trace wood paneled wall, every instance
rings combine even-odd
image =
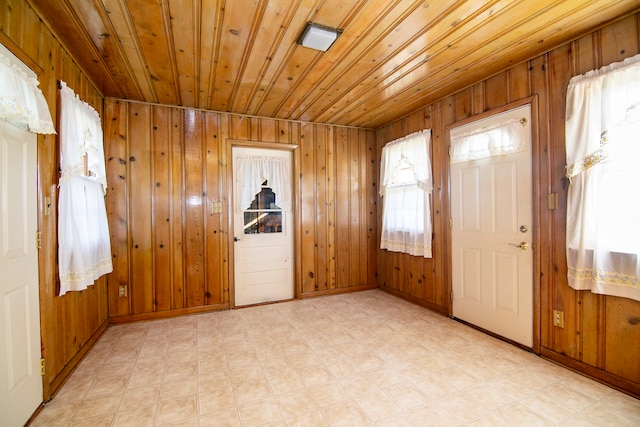
[[[539,276],[535,278],[538,309],[534,334],[538,337],[534,350],[544,356],[591,375],[640,397],[640,302],[628,299],[575,291],[566,284],[565,231],[567,184],[565,177],[564,121],[566,88],[571,77],[640,53],[640,15],[633,15],[492,77],[379,129],[377,133],[378,152],[386,142],[424,128],[431,128],[433,133],[432,152],[434,175],[434,258],[429,260],[379,251],[379,285],[391,292],[445,313],[450,313],[450,234],[448,230],[449,206],[449,187],[447,126],[472,116],[503,107],[515,101],[531,97],[536,100],[537,134],[538,151],[534,153],[534,194],[539,194],[534,214]],[[565,314],[565,328],[553,327],[552,310],[562,310]],[[546,193],[558,193],[559,207],[555,210],[546,210]]]
[[[107,99],[105,103],[105,149],[109,186],[107,204],[112,240],[114,271],[109,277],[109,315],[117,322],[231,307],[233,255],[230,210],[231,178],[230,147],[235,141],[263,143],[294,144],[295,206],[296,296],[301,297],[341,291],[376,287],[377,255],[376,245],[377,231],[377,163],[374,131],[367,130],[243,116]],[[213,202],[223,202],[223,213],[212,213]],[[119,296],[119,286],[126,287],[126,296]]]
[[[57,193],[59,157],[59,147],[57,135],[38,135],[38,228],[42,235],[42,247],[39,252],[40,306],[42,353],[45,360],[44,399],[48,399],[57,389],[108,324],[107,293],[106,277],[99,279],[94,286],[83,292],[72,292],[58,298],[59,284],[57,262]],[[102,95],[81,70],[73,59],[37,15],[27,2],[2,0],[0,4],[0,42],[37,73],[41,88],[46,98],[54,121],[58,116],[59,99],[57,81],[62,79],[85,101],[92,105],[102,116]],[[50,198],[51,205],[47,214],[45,198]]]

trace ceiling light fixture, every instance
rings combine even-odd
[[[297,42],[299,44],[306,47],[322,51],[327,51],[329,48],[343,31],[336,29],[324,26],[316,23],[308,22]]]

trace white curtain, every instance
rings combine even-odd
[[[101,276],[112,271],[110,240],[104,198],[107,186],[103,146],[103,134],[99,115],[91,106],[80,100],[64,82],[60,82],[61,109],[60,118],[60,165],[62,173],[59,184],[59,212],[58,225],[60,296],[69,291],[79,291],[85,289]]]
[[[432,258],[432,229],[429,196],[433,189],[431,163],[429,155],[431,134],[431,130],[423,130],[386,144],[381,151],[380,195],[383,199],[383,209],[381,243],[381,248],[396,252],[402,252],[417,256]]]
[[[613,64],[571,79],[568,87],[565,124],[567,177],[570,181],[567,210],[567,256],[569,285],[578,290],[590,290],[595,293],[614,295],[640,300],[640,195],[636,188],[640,181],[640,169],[638,165],[640,154],[640,54],[623,62]]]
[[[261,191],[263,182],[268,180],[268,186],[276,195],[276,203],[282,210],[291,212],[291,193],[290,195],[291,182],[286,160],[282,158],[267,156],[255,156],[245,155],[237,158],[236,169],[236,174],[238,181],[236,188],[236,212],[241,212],[249,208],[256,195]]]
[[[42,92],[38,87],[39,83],[36,78],[28,76],[26,72],[4,55],[0,54],[0,119],[33,133],[48,134],[56,134],[47,103]]]
[[[527,150],[526,137],[524,129],[525,119],[510,119],[501,123],[464,133],[457,134],[452,132],[450,139],[451,145],[451,164],[497,156],[521,152]]]

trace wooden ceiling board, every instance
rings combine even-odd
[[[340,71],[333,83],[327,90],[328,98],[315,104],[301,115],[298,119],[323,121],[347,109],[353,108],[354,104],[362,95],[372,91],[377,92],[397,73],[409,64],[414,63],[419,66],[427,56],[423,53],[436,38],[430,36],[429,31],[434,28],[440,29],[443,25],[448,32],[449,22],[442,20],[456,13],[460,13],[458,9],[461,2],[439,2],[429,7],[422,7],[414,9],[411,14],[404,16],[402,20],[394,22],[391,26],[382,21],[382,27],[372,31],[372,33],[380,33],[383,37],[376,39],[369,49],[353,60],[349,58],[339,62],[346,65],[346,69],[342,70],[340,66],[335,67]],[[344,85],[344,74],[358,77],[348,88],[338,88]]]
[[[251,115],[375,128],[528,59],[535,57],[613,20],[638,10],[640,0],[432,0],[23,0],[31,4],[105,96]],[[296,42],[308,20],[341,29],[343,33],[326,53],[299,46]],[[11,31],[11,7],[15,0],[1,0],[5,5],[2,21],[6,31]]]
[[[338,110],[341,115],[332,117],[320,117],[319,121],[338,122],[348,122],[354,124],[387,121],[385,117],[394,117],[399,105],[407,113],[422,105],[431,103],[458,90],[497,73],[515,64],[547,51],[565,40],[557,40],[555,36],[564,34],[563,28],[571,27],[578,9],[597,17],[603,6],[594,4],[587,6],[573,2],[558,2],[539,9],[539,17],[544,19],[530,20],[531,13],[516,14],[491,12],[489,17],[481,15],[476,19],[467,23],[472,27],[459,36],[457,40],[446,39],[433,47],[434,51],[424,65],[404,70],[401,76],[396,79],[386,79],[389,84],[359,98],[360,104]],[[468,42],[471,36],[476,40],[475,48]],[[520,11],[526,11],[523,5],[513,8]],[[506,45],[505,38],[508,34],[510,42]],[[502,5],[500,12],[508,12]],[[498,33],[491,28],[502,28]],[[376,111],[378,115],[374,116],[369,111]],[[530,6],[534,2],[526,1],[526,5]]]
[[[126,0],[103,0],[104,11],[109,17],[108,21],[111,25],[108,30],[108,34],[117,34],[120,48],[117,55],[118,58],[126,58],[121,67],[123,73],[120,77],[121,81],[125,82],[130,81],[135,85],[135,89],[129,92],[132,100],[154,100],[151,102],[157,102],[157,98],[150,75],[146,72],[146,64],[140,44],[135,32],[135,28],[130,15],[126,6]],[[111,69],[118,70],[115,66]]]
[[[285,30],[281,38],[275,39],[277,41],[272,50],[273,53],[267,58],[268,65],[261,76],[261,80],[253,98],[248,101],[249,106],[244,112],[248,114],[257,115],[262,107],[262,103],[268,98],[268,94],[271,88],[280,74],[284,63],[288,62],[289,58],[297,47],[296,43],[305,24],[314,16],[317,0],[304,0],[300,1],[293,1],[291,11],[293,15],[289,14],[281,21],[280,28]]]

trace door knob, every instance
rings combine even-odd
[[[526,251],[527,250],[529,249],[529,243],[525,242],[522,242],[518,245],[511,243],[508,244],[510,245],[519,248]]]
[[[241,240],[240,238],[236,237],[234,237],[234,241],[237,242]]]

